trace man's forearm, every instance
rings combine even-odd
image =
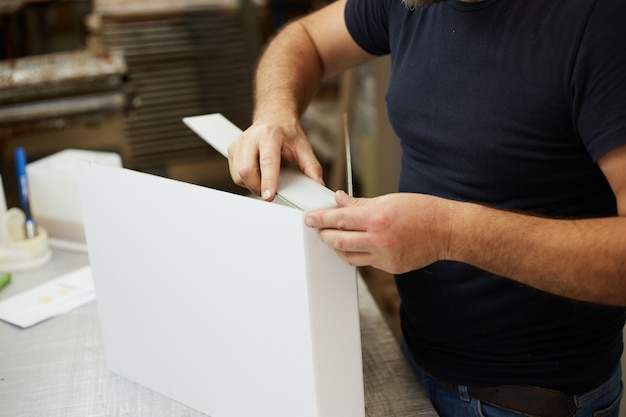
[[[554,220],[497,210],[478,205],[461,203],[463,207],[462,214],[454,217],[448,257],[512,279],[525,284],[551,293],[578,300],[607,304],[626,305],[626,218],[622,217],[576,220]]]
[[[270,117],[282,116],[298,118],[304,110],[318,90],[322,77],[323,71],[317,52],[306,30],[299,21],[287,25],[268,46],[261,57],[257,70],[255,81],[255,102],[254,121],[261,120]]]

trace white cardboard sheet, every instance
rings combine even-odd
[[[108,366],[113,371],[213,417],[364,417],[364,405],[357,290],[355,269],[342,262],[332,250],[320,241],[315,230],[305,227],[301,210],[128,170],[85,163],[80,168],[81,201]]]
[[[305,175],[295,168],[283,167],[280,173],[278,191],[279,197],[290,204],[305,211],[332,207],[336,205],[333,192]],[[184,123],[226,158],[228,154],[228,146],[243,132],[219,113],[212,114],[183,118]]]

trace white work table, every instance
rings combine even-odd
[[[24,330],[0,320],[0,416],[13,417],[41,416],[88,417],[123,416],[146,417],[175,416],[200,417],[205,415],[108,371],[101,336],[96,302],[92,302],[71,312]],[[359,295],[366,413],[366,417],[433,417],[437,416],[403,357],[397,344],[365,284],[359,279]],[[12,283],[0,293],[1,300],[89,263],[86,255],[55,250],[51,262],[37,269],[14,273]]]

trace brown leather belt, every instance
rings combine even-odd
[[[469,396],[494,406],[514,412],[532,417],[573,417],[577,409],[576,405],[572,397],[562,392],[538,387],[522,385],[502,385],[504,386],[484,387],[468,387],[467,390]],[[447,388],[454,390],[458,390],[458,385],[437,381]]]

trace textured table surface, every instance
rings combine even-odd
[[[199,417],[203,414],[117,375],[107,370],[95,301],[64,315],[47,321],[28,329],[21,329],[0,320],[0,416],[15,417],[42,416],[84,417],[115,416],[155,417],[163,416]],[[402,356],[398,346],[366,286],[360,280],[359,289],[366,411],[366,417],[433,417],[437,416]],[[0,300],[87,264],[87,256],[56,250],[50,263],[36,270],[13,274],[13,282],[0,293]]]

